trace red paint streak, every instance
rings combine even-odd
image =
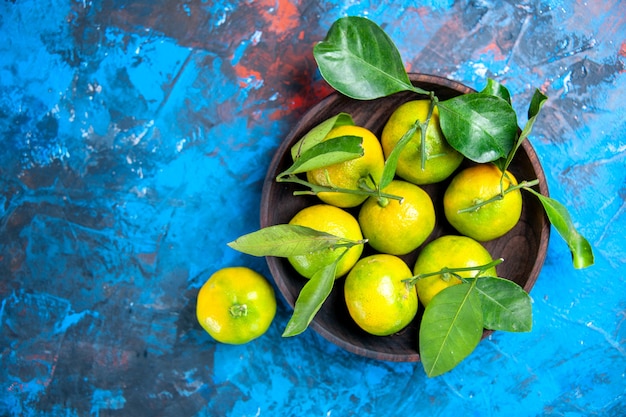
[[[619,53],[620,56],[622,56],[626,57],[626,41],[623,41],[620,48]]]
[[[244,88],[250,85],[250,83],[256,80],[256,82],[260,82],[263,78],[260,72],[246,67],[246,66],[240,64],[234,65],[234,70],[239,80],[239,86]]]
[[[482,49],[481,54],[486,54],[491,53],[493,56],[495,61],[501,61],[506,59],[506,57],[502,52],[502,51],[495,41],[493,41],[487,45]]]
[[[268,24],[268,30],[282,37],[291,34],[300,24],[300,15],[296,6],[289,0],[263,0],[259,2],[259,10],[263,18]]]
[[[288,108],[284,109],[277,109],[269,115],[270,120],[278,120],[294,114],[300,115],[307,111],[310,107],[322,99],[335,91],[333,88],[324,81],[322,81],[305,87],[295,95],[290,98],[285,104]]]
[[[427,7],[423,6],[420,7],[410,7],[406,9],[409,11],[416,11],[419,16],[422,17],[427,16],[430,12],[432,10]]]
[[[539,88],[539,90],[543,93],[547,95],[547,93],[550,89],[552,83],[553,82],[549,80],[545,80]]]

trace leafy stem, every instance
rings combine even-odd
[[[241,236],[227,245],[231,248],[243,253],[254,256],[264,256],[287,257],[308,254],[312,252],[329,249],[350,248],[356,245],[362,245],[366,243],[367,239],[353,240],[344,238],[303,226],[288,224],[278,224],[260,229],[254,232]]]
[[[574,268],[579,269],[588,267],[594,264],[594,256],[592,248],[588,241],[577,231],[566,207],[556,200],[545,196],[531,188],[524,188],[539,199],[550,222],[567,244],[571,253]]]
[[[403,280],[411,285],[415,285],[419,280],[433,276],[449,274],[453,275],[461,280],[465,281],[465,279],[458,274],[461,272],[478,271],[475,277],[479,276],[491,268],[501,264],[504,260],[503,258],[499,258],[486,264],[477,266],[463,267],[445,267],[438,271],[434,272],[424,273],[416,275],[408,279]]]
[[[503,187],[501,182],[501,192],[490,198],[486,200],[480,201],[473,205],[459,210],[458,213],[463,213],[475,211],[486,205],[503,199],[505,195],[513,191],[520,189],[527,189],[538,184],[540,180],[536,179],[531,181],[523,181],[516,185],[512,185],[504,191]]]
[[[309,188],[309,190],[294,191],[293,195],[316,195],[323,192],[330,192],[372,196],[378,199],[392,199],[402,201],[404,197],[382,192],[377,186],[375,189],[368,187],[365,180],[359,181],[359,189],[350,189],[332,186],[323,186],[311,183],[292,174],[284,176],[280,176],[276,178],[276,182],[287,182],[299,184]]]

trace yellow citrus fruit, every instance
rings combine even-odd
[[[426,141],[425,145],[426,155],[425,169],[422,169],[421,132],[419,128],[410,140],[402,150],[399,157],[396,173],[399,177],[418,185],[436,183],[448,178],[459,166],[463,160],[463,156],[448,144],[440,128],[438,108],[434,108],[426,133]],[[422,122],[426,120],[431,100],[413,100],[399,106],[392,114],[385,125],[381,137],[381,141],[385,157],[387,158],[403,135],[412,127],[416,120]]]
[[[405,181],[393,180],[382,192],[402,197],[402,201],[391,199],[383,199],[382,201],[375,197],[368,198],[359,211],[358,220],[364,236],[372,247],[380,252],[395,255],[405,255],[418,247],[426,240],[433,230],[435,225],[435,210],[430,196],[419,186]]]
[[[409,279],[412,275],[410,269],[403,260],[396,256],[385,254],[376,254],[360,259],[349,273],[344,284],[344,294],[349,313],[358,326],[370,334],[381,336],[394,334],[406,327],[414,318],[418,309],[418,301],[415,288],[402,280]]]
[[[487,249],[478,242],[466,236],[444,235],[430,242],[420,251],[413,271],[416,276],[422,274],[435,273],[440,271],[444,268],[457,268],[476,267],[488,264],[493,260]],[[431,276],[417,280],[416,286],[419,299],[425,307],[437,293],[450,286],[460,284],[462,281],[451,273],[445,273]],[[476,276],[477,270],[457,272],[462,278],[470,278]],[[486,276],[497,276],[495,266],[480,274]]]
[[[197,296],[196,315],[199,323],[216,341],[229,344],[241,344],[246,343],[262,335],[266,332],[274,318],[276,310],[276,300],[273,287],[262,275],[246,267],[228,267],[216,271],[202,286]]]
[[[363,240],[362,232],[355,217],[343,209],[327,204],[320,204],[304,208],[300,211],[290,220],[289,224],[304,226],[340,237],[356,241]],[[344,247],[336,248],[329,248],[303,255],[292,256],[287,258],[296,271],[306,278],[310,278],[320,269],[334,262],[338,257],[342,256],[337,265],[336,278],[345,275],[359,259],[363,250],[363,244],[357,244],[348,249]]]
[[[322,186],[332,186],[345,189],[358,190],[360,181],[364,181],[370,188],[374,188],[370,176],[377,182],[381,179],[384,166],[384,158],[380,142],[372,132],[362,126],[346,125],[333,128],[323,140],[345,136],[354,136],[361,137],[364,151],[363,156],[357,158],[307,172],[307,180],[314,184]],[[323,202],[343,208],[354,207],[362,203],[368,196],[337,192],[322,192],[317,195]]]
[[[519,221],[522,209],[522,197],[519,189],[506,193],[503,198],[482,206],[474,210],[464,212],[460,210],[469,208],[500,194],[502,171],[492,163],[474,165],[463,170],[454,177],[445,192],[443,201],[445,216],[453,227],[460,233],[480,241],[488,241],[504,235],[514,227]],[[507,171],[502,183],[502,189],[506,189],[513,185],[517,185],[517,181],[513,175]]]

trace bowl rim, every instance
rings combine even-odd
[[[260,212],[261,228],[270,225],[268,220],[270,215],[269,192],[270,187],[275,186],[275,179],[277,174],[274,169],[289,150],[297,138],[293,138],[293,133],[299,131],[306,122],[302,116],[284,137],[275,151],[267,170],[262,189]],[[420,357],[417,347],[414,353],[407,353],[399,354],[376,351],[348,343],[322,325],[314,318],[309,326],[326,340],[347,351],[364,357],[393,362],[420,362]],[[523,288],[528,294],[534,286],[545,261],[550,234],[550,224],[544,211],[541,218],[540,238],[534,263],[529,273],[529,277]],[[452,79],[435,75],[413,72],[408,73],[410,81],[414,84],[433,84],[460,92],[460,95],[477,92],[476,90]],[[549,196],[549,192],[544,170],[536,152],[527,137],[521,145],[536,172],[537,187],[542,195]],[[278,265],[279,259],[274,257],[265,257],[270,272],[283,297],[293,310],[296,300],[291,300],[285,295],[288,291],[283,281],[275,278],[279,274]],[[308,109],[305,114],[314,113],[323,109],[330,102],[344,95],[334,90]],[[484,329],[483,334],[483,339],[495,331]]]

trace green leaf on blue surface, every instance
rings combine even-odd
[[[334,22],[323,41],[315,45],[313,52],[322,77],[337,91],[349,97],[364,100],[374,99],[387,96],[400,91],[414,91],[427,94],[424,90],[415,88],[411,83],[406,72],[403,61],[397,48],[389,36],[377,24],[366,18],[351,16],[342,18]]]
[[[515,332],[529,332],[532,328],[532,304],[531,299],[527,292],[516,283],[506,279],[497,277],[484,277],[467,279],[470,281],[476,279],[476,289],[481,301],[483,316],[483,326],[488,329]]]
[[[461,284],[449,287],[438,293],[430,302],[425,310],[419,330],[419,350],[422,363],[426,373],[430,377],[440,375],[452,369],[473,351],[481,339],[483,330],[483,315],[479,296],[475,290],[475,283],[470,284]]]
[[[571,252],[573,265],[575,269],[580,269],[588,267],[594,264],[594,257],[592,248],[588,241],[578,232],[574,225],[570,215],[566,207],[558,201],[548,197],[544,196],[531,188],[523,188],[537,196],[542,204],[550,222],[567,244]]]
[[[516,113],[509,103],[500,97],[478,93],[472,93],[455,97],[438,103],[441,129],[450,145],[470,160],[480,163],[492,162],[507,157],[513,148],[517,137],[518,126]]]
[[[340,256],[332,263],[322,268],[315,273],[304,286],[300,292],[294,306],[294,311],[282,335],[284,337],[288,337],[295,336],[305,331],[331,292],[334,284],[336,271]]]
[[[242,236],[227,244],[231,248],[240,252],[254,256],[267,256],[286,257],[302,255],[329,248],[347,247],[363,243],[359,241],[354,241],[316,230],[308,227],[297,225],[282,224],[280,225],[269,226],[248,234]]]
[[[331,130],[337,127],[348,125],[354,125],[354,122],[350,114],[344,113],[342,112],[328,119],[314,127],[301,138],[297,143],[292,146],[291,151],[292,160],[294,161],[299,158],[302,154],[310,148],[322,142]]]
[[[540,112],[548,97],[543,94],[539,90],[535,90],[528,110],[528,119],[517,140],[514,147],[508,156],[504,165],[505,166],[500,167],[503,172],[506,170],[512,161],[517,151],[524,141],[528,138],[532,131],[534,125]]]
[[[528,111],[528,119],[535,119],[544,105],[548,98],[545,94],[543,94],[540,90],[536,89],[531,100]]]
[[[362,146],[363,138],[358,136],[339,136],[341,137],[332,138],[319,143],[309,148],[299,156],[287,170],[279,174],[276,178],[281,178],[289,175],[301,173],[343,162],[363,156],[364,150]]]

